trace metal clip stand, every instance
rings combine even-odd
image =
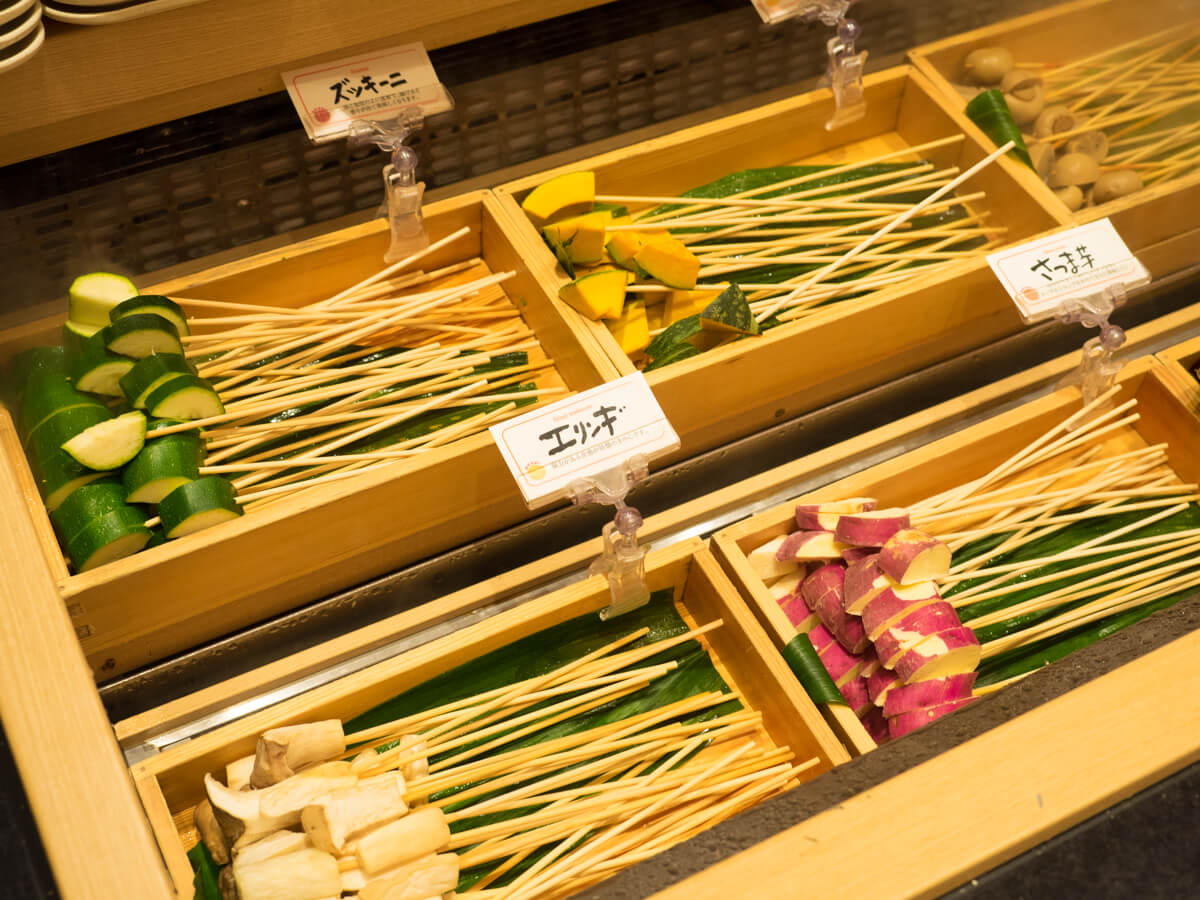
[[[825,77],[833,93],[835,104],[834,114],[825,124],[826,131],[830,131],[862,119],[867,111],[863,92],[862,79],[867,55],[867,51],[855,52],[855,42],[860,33],[860,28],[854,20],[842,17],[837,22],[837,35],[826,43],[829,59],[829,66]]]
[[[418,157],[415,151],[404,144],[405,140],[423,124],[423,117],[416,110],[406,110],[394,119],[384,122],[369,120],[355,120],[350,125],[349,139],[352,144],[373,143],[381,149],[391,153],[390,163],[383,168],[386,214],[390,225],[391,243],[384,257],[384,262],[393,263],[429,245],[429,239],[425,230],[421,208],[425,184],[416,180]]]
[[[1058,318],[1065,323],[1078,322],[1087,327],[1099,327],[1099,335],[1091,338],[1083,345],[1081,365],[1077,372],[1068,378],[1065,383],[1080,384],[1085,406],[1109,388],[1122,365],[1114,360],[1114,354],[1125,342],[1126,336],[1121,328],[1110,323],[1109,318],[1117,307],[1125,304],[1126,294],[1122,285],[1107,287],[1102,293],[1083,298],[1073,298],[1065,302],[1058,313]]]
[[[572,483],[569,487],[573,504],[582,505],[596,503],[615,506],[614,520],[606,524],[603,530],[604,549],[602,556],[591,564],[588,573],[605,575],[609,582],[611,603],[599,613],[602,620],[606,620],[641,607],[649,601],[650,593],[645,581],[644,563],[645,551],[638,543],[636,533],[643,521],[637,509],[624,503],[628,492],[648,475],[648,460],[639,453],[626,461],[624,465]]]

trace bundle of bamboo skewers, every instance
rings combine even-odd
[[[997,151],[965,171],[955,166],[940,167],[924,157],[965,140],[956,134],[849,164],[776,167],[739,172],[676,196],[595,193],[593,173],[571,172],[546,181],[523,199],[522,205],[573,279],[559,296],[588,317],[607,319],[623,350],[638,359],[644,355],[648,370],[681,359],[726,340],[815,314],[822,306],[910,280],[914,269],[943,265],[988,252],[1002,241],[1006,228],[989,223],[982,191],[956,195],[953,191],[1003,154]],[[619,268],[634,273],[626,281]]]
[[[368,900],[392,890],[440,894],[458,889],[458,897],[549,898],[571,894],[660,851],[794,783],[817,759],[795,765],[788,747],[775,747],[762,729],[761,717],[721,682],[702,678],[683,691],[661,686],[696,665],[696,655],[676,655],[720,624],[720,620],[658,640],[646,641],[650,628],[637,628],[555,669],[346,733],[338,720],[274,729],[262,735],[256,755],[229,765],[226,785],[207,779],[210,811],[198,808],[196,820],[207,850],[237,883],[243,900],[258,900],[262,889],[278,900],[310,900],[350,893]],[[654,701],[655,692],[666,690],[667,701]]]
[[[224,414],[163,428],[156,436],[202,428],[207,450],[201,473],[230,476],[243,506],[259,506],[309,486],[365,472],[449,443],[511,416],[519,407],[566,391],[562,386],[538,387],[534,380],[553,365],[500,287],[513,273],[488,274],[482,261],[470,260],[429,272],[402,273],[423,257],[466,236],[465,228],[327,299],[293,309],[183,298],[173,298],[190,312],[229,312],[194,319],[198,332],[184,339],[188,356],[222,397]],[[406,436],[404,423],[427,423]]]
[[[801,531],[768,542],[750,553],[749,560],[792,623],[810,636],[822,665],[841,693],[877,741],[901,735],[1181,599],[1200,590],[1200,485],[1181,482],[1167,462],[1166,446],[1130,439],[1129,427],[1139,419],[1134,398],[1112,406],[1114,387],[982,476],[902,508],[878,510],[863,498],[796,507]],[[867,526],[874,531],[872,539],[850,547],[848,534]],[[833,533],[824,536],[803,529],[818,526]]]
[[[1167,181],[1192,171],[1200,159],[1200,93],[1195,89],[1200,71],[1200,27],[1196,23],[1172,27],[1066,63],[1015,61],[1005,47],[981,47],[964,59],[965,76],[976,84],[1000,89],[1016,123],[1026,135],[1030,163],[1070,209],[1107,202],[1151,184]]]

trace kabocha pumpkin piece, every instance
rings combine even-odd
[[[540,228],[547,223],[591,210],[595,202],[595,176],[593,172],[584,171],[563,174],[550,179],[532,190],[522,201],[521,207],[535,226]]]
[[[729,334],[754,335],[760,332],[759,324],[755,319],[745,295],[735,283],[720,293],[700,314],[700,322],[703,329]]]
[[[650,332],[645,303],[641,301],[631,301],[626,303],[620,316],[609,323],[609,329],[622,351],[628,355],[632,355],[645,349],[650,344]]]
[[[547,225],[543,229],[543,233],[552,248],[560,248],[572,264],[587,264],[598,263],[604,258],[606,227],[610,222],[613,214],[607,210],[601,210],[563,219]]]
[[[635,255],[635,262],[651,277],[670,287],[682,290],[691,290],[695,288],[700,268],[700,261],[681,241],[672,237],[656,237],[645,244]]]
[[[664,306],[663,324],[669,326],[693,316],[697,316],[707,307],[711,300],[711,292],[703,291],[686,291],[680,290],[668,293]],[[701,327],[698,320],[696,326]]]
[[[624,270],[610,269],[584,275],[561,287],[559,291],[559,298],[586,317],[595,320],[603,318],[616,319],[622,314],[628,283],[628,275]]]
[[[608,233],[605,248],[610,258],[615,265],[634,272],[636,267],[635,259],[636,253],[647,243],[647,235],[633,231],[616,231]]]

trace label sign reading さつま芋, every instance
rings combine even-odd
[[[452,107],[450,96],[440,82],[422,44],[415,43],[391,49],[375,51],[350,58],[282,73],[284,83],[310,138],[318,142],[346,136],[351,121],[358,119],[388,120],[407,110],[418,110],[423,117],[446,111]]]
[[[1127,289],[1149,282],[1149,273],[1130,252],[1107,218],[989,254],[987,260],[1027,323],[1055,316],[1065,301],[1093,296],[1118,286]]]
[[[489,428],[529,507],[566,495],[570,483],[618,467],[637,453],[649,458],[679,448],[679,440],[641,373],[634,373]]]

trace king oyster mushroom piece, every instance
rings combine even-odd
[[[1031,90],[1032,96],[1026,99],[1010,94],[1005,94],[1004,98],[1016,124],[1023,127],[1029,125],[1034,122],[1042,112],[1045,106],[1044,90],[1039,86]]]
[[[335,758],[345,752],[345,741],[342,723],[338,718],[318,722],[279,727],[265,731],[258,741],[250,783],[253,787],[264,788],[283,781],[307,766]]]
[[[232,866],[225,866],[220,871],[218,880],[218,884],[221,900],[241,900]]]
[[[452,853],[431,855],[371,880],[359,891],[359,900],[418,900],[442,896],[456,887],[459,876],[458,857]]]
[[[208,849],[214,861],[219,865],[226,865],[230,860],[229,846],[222,829],[215,816],[211,802],[207,799],[196,805],[193,815],[194,823],[201,839]]]
[[[1084,194],[1081,188],[1077,185],[1069,185],[1054,192],[1056,197],[1067,206],[1069,210],[1073,212],[1078,210],[1084,205]]]
[[[405,814],[408,808],[404,800],[405,780],[399,772],[388,772],[362,780],[353,786],[330,792],[317,798],[301,812],[301,825],[316,848],[340,855],[347,852],[350,841],[369,829],[389,822]]]
[[[1065,148],[1066,152],[1073,153],[1083,153],[1095,159],[1099,162],[1103,161],[1108,151],[1108,137],[1100,130],[1091,130],[1075,136],[1067,141]]]
[[[229,763],[226,767],[226,785],[234,790],[246,790],[251,788],[250,778],[255,762],[255,755],[252,754]]]
[[[1049,182],[1050,186],[1054,188],[1061,188],[1073,185],[1088,185],[1094,183],[1101,175],[1098,162],[1088,155],[1080,153],[1069,153],[1058,158],[1051,172]]]
[[[1051,139],[1056,135],[1074,130],[1083,124],[1082,120],[1066,106],[1061,104],[1055,104],[1045,107],[1037,117],[1032,130],[1035,137],[1042,140]]]
[[[1003,78],[1015,65],[1011,52],[1001,47],[985,47],[974,50],[965,58],[963,66],[967,79],[977,84],[994,85],[1000,83]]]
[[[205,775],[205,788],[216,818],[228,842],[234,849],[238,849],[272,832],[300,825],[301,810],[316,798],[329,792],[354,785],[358,779],[347,762],[332,762],[317,765],[269,788],[244,791],[233,791],[210,776]]]
[[[337,860],[330,854],[311,848],[307,848],[295,852],[246,863],[235,861],[233,868],[241,900],[323,900],[341,895],[341,877]]]
[[[281,830],[272,833],[234,851],[234,864],[245,865],[294,852],[311,846],[308,836],[302,832],[287,830]]]
[[[1012,69],[1003,77],[1000,87],[1003,93],[1012,95],[1022,100],[1031,100],[1036,94],[1037,90],[1042,87],[1042,80],[1040,76],[1027,70],[1019,69]]]
[[[1143,182],[1137,172],[1131,169],[1122,169],[1101,174],[1092,187],[1093,201],[1097,204],[1105,203],[1118,198],[1135,192],[1143,188]]]

